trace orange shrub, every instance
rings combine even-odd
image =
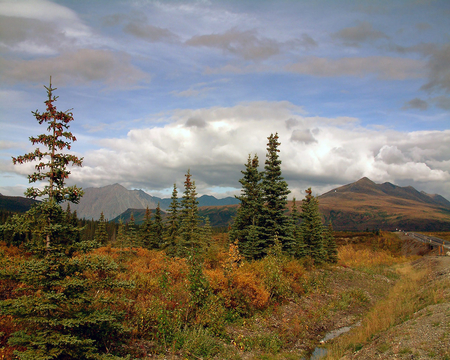
[[[212,290],[214,294],[220,294],[227,290],[229,285],[228,283],[228,279],[226,278],[224,273],[222,269],[218,268],[216,269],[206,269],[204,272],[207,279]]]
[[[283,275],[287,280],[289,284],[291,290],[294,294],[299,295],[304,294],[304,289],[303,284],[307,278],[305,269],[301,263],[297,260],[290,260],[285,263],[283,267]]]
[[[233,278],[232,284],[233,288],[237,290],[238,295],[236,300],[244,302],[246,305],[250,305],[258,309],[261,309],[268,305],[270,294],[266,288],[262,280],[258,277],[256,273],[244,270],[243,271],[241,267],[237,272]],[[237,306],[240,304],[236,304]]]
[[[268,305],[270,294],[266,288],[263,281],[256,272],[249,268],[239,268],[232,272],[225,275],[224,270],[220,269],[205,270],[205,275],[213,292],[224,300],[226,307],[233,308],[238,308],[244,310],[251,311],[255,309],[261,309]]]

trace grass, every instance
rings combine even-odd
[[[448,287],[449,281],[431,284],[430,286],[428,282],[430,273],[430,269],[416,269],[409,263],[398,265],[397,270],[400,278],[392,288],[386,298],[376,303],[363,319],[362,324],[358,329],[347,334],[337,339],[331,347],[327,359],[340,359],[350,349],[355,351],[371,341],[375,335],[409,319],[417,311],[429,305],[440,303],[444,297],[443,290]],[[389,344],[383,343],[376,348],[383,353],[389,350]],[[402,354],[412,353],[408,347],[400,350]],[[436,327],[440,325],[437,321],[436,323],[431,324]],[[431,310],[426,313],[432,315]]]

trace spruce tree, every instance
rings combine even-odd
[[[172,255],[176,253],[178,239],[179,225],[179,211],[180,205],[178,201],[178,194],[177,190],[176,183],[174,183],[171,199],[171,202],[167,211],[167,219],[165,231],[165,247],[167,254]]]
[[[236,197],[240,202],[240,206],[238,209],[231,228],[229,237],[231,242],[238,241],[239,250],[242,255],[249,259],[261,258],[264,254],[264,250],[260,241],[260,235],[262,231],[260,226],[261,220],[261,215],[263,207],[263,197],[261,189],[261,185],[262,173],[258,171],[259,160],[256,154],[252,159],[249,154],[245,170],[241,171],[243,178],[239,180],[242,186],[241,195]]]
[[[117,231],[116,242],[121,249],[122,249],[127,246],[128,246],[127,231],[122,219],[119,219],[119,222]]]
[[[325,227],[323,232],[324,244],[327,256],[327,262],[333,263],[337,263],[338,259],[338,254],[337,245],[335,240],[334,233],[331,221],[330,220],[327,227]]]
[[[280,151],[278,148],[280,144],[277,132],[275,135],[271,134],[268,138],[267,151],[265,165],[265,169],[262,181],[262,189],[264,196],[264,201],[265,205],[262,214],[262,225],[263,231],[261,235],[263,242],[263,246],[265,250],[274,244],[275,235],[282,244],[283,250],[292,255],[295,250],[295,244],[292,233],[292,221],[286,213],[287,209],[287,196],[290,192],[287,182],[283,180],[281,169],[281,161],[278,154]]]
[[[158,249],[162,248],[164,243],[163,235],[164,233],[164,225],[163,223],[160,205],[159,202],[156,208],[153,226],[153,234],[154,238],[153,243],[155,244],[155,248]]]
[[[137,231],[134,217],[133,213],[131,213],[130,220],[127,225],[127,246],[131,248],[135,247],[139,247],[141,245],[139,239]]]
[[[95,232],[94,239],[98,244],[102,245],[106,245],[109,239],[108,234],[106,230],[106,221],[103,213],[102,211],[99,219],[97,228]]]
[[[7,280],[16,284],[17,290],[12,298],[0,301],[0,314],[10,316],[21,325],[21,330],[14,332],[9,339],[8,344],[20,347],[14,354],[21,359],[97,359],[106,358],[106,353],[113,354],[123,337],[123,329],[120,322],[123,315],[107,307],[109,300],[101,295],[96,296],[94,290],[109,289],[120,285],[115,280],[117,265],[105,258],[80,254],[72,257],[75,251],[80,250],[77,234],[81,230],[76,227],[77,221],[61,208],[60,203],[64,201],[78,202],[83,192],[75,186],[66,187],[65,182],[69,175],[68,165],[81,166],[82,160],[73,155],[64,153],[76,139],[68,129],[73,117],[71,112],[58,112],[54,104],[57,98],[53,96],[51,81],[47,91],[46,111],[42,114],[37,111],[32,112],[39,124],[46,123],[48,133],[29,138],[33,145],[40,144],[47,148],[43,151],[38,148],[33,152],[13,159],[14,165],[37,160],[36,171],[28,177],[31,184],[37,181],[49,181],[43,189],[29,188],[26,193],[29,198],[44,197],[41,203],[33,207],[25,214],[17,217],[7,225],[7,230],[16,234],[29,233],[26,245],[33,256],[8,265],[5,258],[0,258],[0,280]],[[94,281],[101,274],[102,282]]]
[[[204,224],[201,230],[202,242],[202,244],[208,247],[210,246],[212,239],[212,227],[211,225],[209,216],[206,216],[204,222]]]
[[[151,211],[147,205],[146,209],[144,221],[141,225],[139,229],[139,235],[140,241],[143,247],[149,249],[153,248],[152,239],[153,241],[153,222],[151,218]]]
[[[198,222],[199,224],[198,203],[195,183],[191,178],[190,170],[188,170],[184,184],[185,189],[183,195],[181,203],[180,230],[180,234],[181,240],[178,248],[180,256],[185,256],[189,253],[198,252],[202,252],[202,248],[200,240]]]
[[[292,232],[295,243],[295,246],[293,254],[296,258],[301,258],[307,255],[307,249],[303,239],[302,233],[300,228],[299,223],[301,216],[296,204],[296,198],[293,198],[292,208],[291,213],[292,224],[293,228]]]
[[[303,240],[307,247],[307,253],[314,261],[314,262],[319,264],[326,261],[326,255],[323,238],[323,227],[319,210],[319,206],[317,198],[313,196],[311,188],[307,189],[305,199],[302,200],[302,210],[301,217],[303,220],[300,227],[301,229]]]

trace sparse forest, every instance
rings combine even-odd
[[[370,250],[360,247],[359,240],[337,244],[331,224],[323,224],[316,197],[309,188],[299,205],[294,199],[292,209],[287,208],[288,185],[282,176],[278,134],[269,135],[264,170],[260,170],[258,155],[250,155],[242,172],[240,206],[229,233],[214,233],[208,219],[199,218],[196,187],[193,175],[187,170],[181,201],[175,183],[167,217],[163,220],[160,207],[146,210],[144,222],[137,227],[133,218],[127,223],[108,223],[102,213],[99,221],[79,220],[75,212],[61,208],[63,202],[77,203],[83,194],[80,188],[66,186],[70,166],[81,166],[83,160],[67,152],[76,139],[68,129],[73,117],[70,111],[56,111],[54,90],[51,83],[47,89],[46,112],[32,112],[38,122],[47,126],[47,133],[29,139],[43,148],[13,159],[14,163],[34,162],[36,171],[28,176],[31,183],[46,181],[45,188],[29,188],[26,197],[43,199],[24,214],[2,215],[0,254],[0,359],[146,359],[151,357],[182,359],[238,359],[245,353],[253,354],[251,358],[297,358],[308,353],[316,342],[317,324],[324,324],[325,318],[367,309],[373,292],[387,293],[390,287],[380,280],[370,292],[333,288],[337,276],[347,276],[344,270],[331,270],[337,262],[345,267],[368,268],[384,276],[395,277],[387,266],[404,262],[398,239],[388,234],[371,235],[363,240],[370,244]],[[309,308],[302,308],[304,299],[309,299]]]

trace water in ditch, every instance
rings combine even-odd
[[[353,327],[358,326],[360,325],[360,321],[352,326],[344,327],[334,330],[326,334],[324,338],[319,342],[324,343],[339,336],[344,333],[350,331]],[[327,349],[322,347],[316,347],[312,353],[309,358],[309,360],[319,360],[326,356],[327,354]]]

